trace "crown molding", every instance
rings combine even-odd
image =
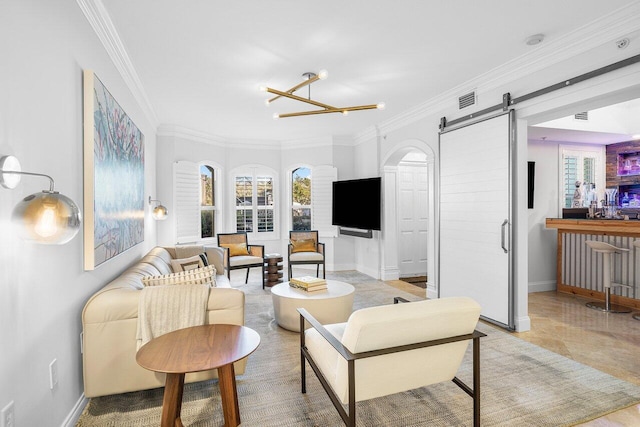
[[[280,141],[269,141],[242,139],[235,139],[227,138],[175,125],[162,124],[158,126],[157,133],[158,137],[169,137],[186,139],[190,141],[198,142],[225,148],[232,148],[236,146],[241,145],[243,149],[280,149],[282,144]]]
[[[321,136],[317,137],[283,141],[281,143],[281,148],[284,150],[305,149],[317,147],[331,147],[335,145],[334,137],[330,136]]]
[[[238,139],[226,138],[187,128],[175,125],[162,124],[158,126],[157,133],[158,137],[164,137],[181,138],[186,140],[208,144],[224,148],[233,148],[240,145],[244,149],[263,149],[282,150],[305,149],[316,147],[330,147],[336,145],[354,145],[350,136],[324,136],[301,139],[295,139],[283,141],[259,140]]]
[[[157,129],[157,137],[163,137],[180,138],[189,140],[191,141],[204,143],[221,147],[226,147],[230,145],[226,140],[218,136],[209,134],[191,129],[175,125],[160,124]]]
[[[637,23],[640,18],[640,2],[634,2],[577,29],[560,38],[548,40],[532,51],[522,55],[422,103],[417,106],[378,124],[381,134],[396,130],[435,114],[457,108],[456,97],[469,88],[477,88],[477,93],[486,93],[504,86],[505,84],[522,79],[536,72],[601,46],[605,43],[611,43],[637,30]],[[371,130],[365,130],[357,135],[357,140],[361,141],[363,136],[372,137],[366,133]]]
[[[127,86],[147,118],[154,127],[158,126],[159,120],[151,104],[135,69],[117,32],[101,0],[76,0],[78,5],[89,22]]]

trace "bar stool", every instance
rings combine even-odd
[[[605,294],[605,302],[590,302],[585,305],[588,307],[610,313],[630,313],[631,309],[623,306],[611,304],[610,299],[610,293],[611,287],[625,287],[632,288],[630,286],[619,283],[612,282],[612,272],[611,263],[615,254],[620,254],[629,252],[629,249],[617,247],[604,242],[589,240],[585,242],[594,252],[603,253],[603,286]]]

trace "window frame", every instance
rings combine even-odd
[[[200,231],[200,239],[199,241],[204,243],[217,242],[217,233],[219,232],[222,222],[222,211],[220,208],[220,200],[222,200],[223,195],[221,191],[223,187],[220,183],[222,175],[221,168],[217,163],[208,161],[201,161],[196,163],[198,167],[198,173],[201,178],[201,168],[204,166],[213,169],[213,194],[214,198],[213,202],[213,206],[202,206],[202,191],[200,191],[199,209]],[[209,237],[202,237],[202,211],[214,211],[213,235]],[[203,190],[201,186],[199,190]]]
[[[293,214],[295,209],[309,209],[309,230],[299,230],[302,231],[309,231],[313,229],[313,195],[312,191],[313,181],[313,168],[308,165],[300,165],[290,169],[288,176],[289,177],[288,184],[288,193],[289,207],[288,211],[289,225],[289,230],[294,230],[294,219]],[[297,206],[294,209],[293,191],[294,173],[301,168],[305,168],[309,171],[310,183],[310,204]]]
[[[601,199],[600,195],[604,195],[604,191],[606,187],[606,176],[605,165],[606,147],[598,145],[579,145],[559,144],[558,161],[558,187],[559,191],[558,196],[558,216],[562,218],[562,209],[567,207],[565,205],[566,200],[565,185],[565,172],[564,165],[566,156],[578,156],[578,165],[584,165],[584,159],[587,157],[595,157],[595,180],[596,190],[599,200]],[[579,180],[584,180],[584,166],[581,166],[578,175]]]
[[[264,240],[276,240],[279,227],[279,216],[277,207],[278,195],[278,176],[275,170],[261,165],[247,165],[234,169],[229,175],[229,195],[227,199],[229,202],[229,217],[228,228],[237,232],[237,213],[238,207],[236,203],[236,181],[238,177],[251,177],[252,181],[252,198],[251,209],[252,215],[253,231],[246,231],[249,241]],[[258,205],[258,178],[267,177],[271,179],[272,185],[272,197],[273,201],[272,205]],[[259,211],[264,209],[272,211],[273,231],[259,231]]]

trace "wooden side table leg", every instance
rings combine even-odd
[[[234,367],[232,363],[218,368],[219,384],[221,395],[222,404],[225,423],[225,427],[237,427],[240,423],[240,418],[238,402]]]
[[[167,374],[163,399],[163,406],[161,422],[161,427],[181,427],[182,423],[180,418],[185,374],[183,373],[171,373]]]

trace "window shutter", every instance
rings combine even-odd
[[[200,204],[200,182],[199,169],[196,163],[185,161],[179,161],[174,163],[174,200],[176,224],[176,244],[182,244],[195,242],[201,239]]]
[[[312,229],[318,230],[320,236],[331,237],[337,237],[337,228],[332,225],[332,183],[337,180],[337,168],[326,165],[312,168],[311,190],[312,204]]]

